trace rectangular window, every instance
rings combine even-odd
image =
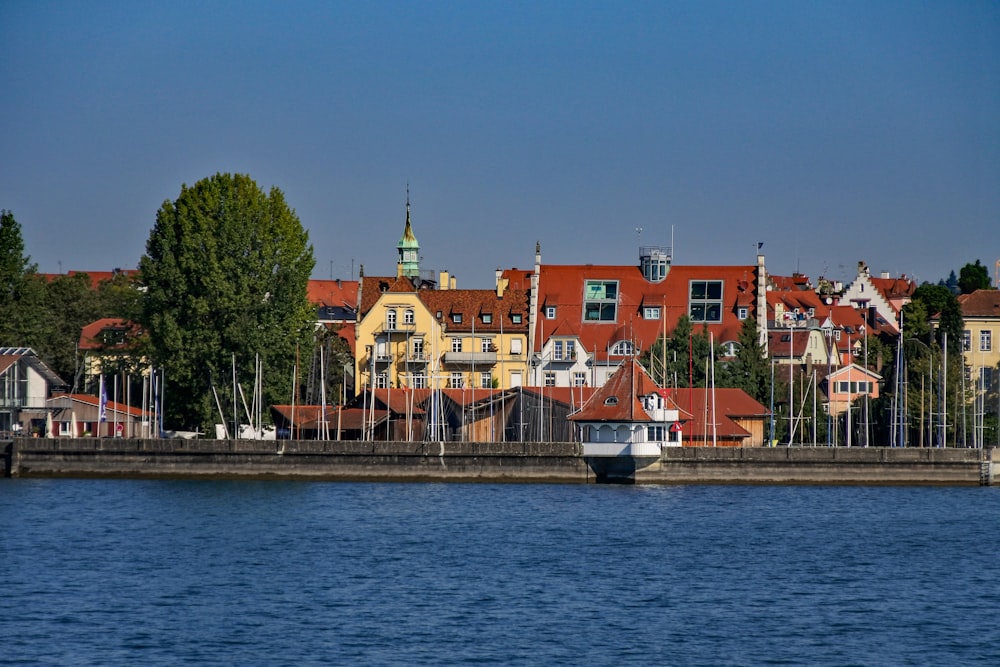
[[[492,322],[492,314],[488,313],[484,313],[481,315],[481,319],[482,323],[487,324],[491,324]]]
[[[570,340],[565,342],[566,348],[566,359],[571,360],[575,359],[575,341]]]
[[[376,374],[375,379],[375,388],[384,389],[388,387],[388,372],[381,372]]]
[[[980,351],[987,352],[991,351],[992,346],[991,341],[991,330],[980,330]]]
[[[554,387],[556,383],[555,373],[547,371],[544,375],[544,385],[547,387]]]
[[[559,340],[554,341],[553,354],[553,358],[558,361],[563,359],[563,341]]]
[[[518,355],[522,354],[522,347],[523,341],[519,338],[513,338],[510,342],[510,353],[513,355]]]
[[[425,389],[427,386],[427,379],[425,373],[415,373],[411,375],[411,387],[417,389]]]
[[[574,382],[574,386],[577,387],[586,386],[586,374],[583,372],[574,372],[573,380]]]
[[[660,307],[643,307],[643,318],[649,320],[656,320],[660,319]]]
[[[411,308],[404,311],[404,324],[414,324],[415,321],[414,312]]]
[[[554,319],[556,316],[556,306],[545,306],[545,317],[548,319]]]
[[[846,394],[849,393],[849,382],[843,381],[837,383],[838,385],[838,392]]]
[[[449,380],[449,387],[454,388],[462,388],[464,384],[464,380],[462,372],[451,372]]]
[[[487,389],[492,388],[492,374],[489,372],[484,372],[480,374],[481,384],[481,388]]]
[[[481,351],[485,353],[495,351],[493,340],[488,338],[481,338]]]
[[[737,313],[739,321],[746,320],[749,316],[749,309],[746,307],[739,307]]]
[[[691,281],[689,296],[689,317],[694,322],[722,322],[723,297],[723,281]]]
[[[59,436],[71,436],[73,423],[69,421],[60,421],[59,424]]]
[[[608,280],[586,280],[584,288],[584,321],[616,321],[618,281]]]
[[[523,323],[522,322],[522,315],[519,313],[515,313],[511,315],[511,319],[512,323],[517,324]]]
[[[397,314],[395,309],[390,309],[386,311],[386,329],[391,331],[396,329],[396,322]]]
[[[647,427],[647,441],[654,442],[660,442],[664,441],[665,430],[663,425],[651,425]]]
[[[463,320],[462,315],[461,313],[453,313],[451,317],[454,324],[461,324]]]
[[[963,331],[963,351],[971,351],[971,330],[967,329]]]
[[[418,360],[422,359],[424,354],[424,342],[422,338],[417,338],[412,341],[412,358]]]
[[[462,352],[462,338],[451,338],[451,352]]]

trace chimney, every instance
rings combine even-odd
[[[500,278],[498,270],[498,277],[496,285],[496,293],[498,298],[502,298],[507,287],[509,281],[506,279]]]
[[[451,285],[448,271],[441,271],[439,275],[439,290],[447,290],[451,288]]]

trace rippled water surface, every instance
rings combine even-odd
[[[199,665],[456,664],[599,665],[641,664],[718,665],[1000,665],[1000,488],[672,487],[79,480],[0,480],[0,664],[89,665],[195,664]]]

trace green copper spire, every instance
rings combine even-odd
[[[413,233],[411,223],[410,214],[409,188],[407,184],[406,197],[406,215],[404,233],[397,245],[398,255],[399,274],[411,278],[419,278],[419,244]]]

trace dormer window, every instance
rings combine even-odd
[[[618,406],[618,398],[615,396],[610,396],[605,399],[604,404],[608,406]]]
[[[648,306],[643,308],[643,318],[647,320],[659,320],[661,311],[659,307],[650,307]]]
[[[457,324],[461,324],[463,320],[462,319],[462,314],[460,313],[452,313],[451,318],[453,323]]]
[[[481,320],[483,324],[491,324],[492,322],[492,314],[490,313],[482,313],[481,316]]]
[[[625,356],[633,354],[634,348],[631,341],[619,341],[612,347],[609,353],[612,356]]]
[[[556,315],[556,306],[546,306],[544,310],[546,319],[555,319]]]
[[[511,319],[512,323],[517,324],[521,324],[522,322],[522,315],[519,313],[514,313],[511,315]]]

